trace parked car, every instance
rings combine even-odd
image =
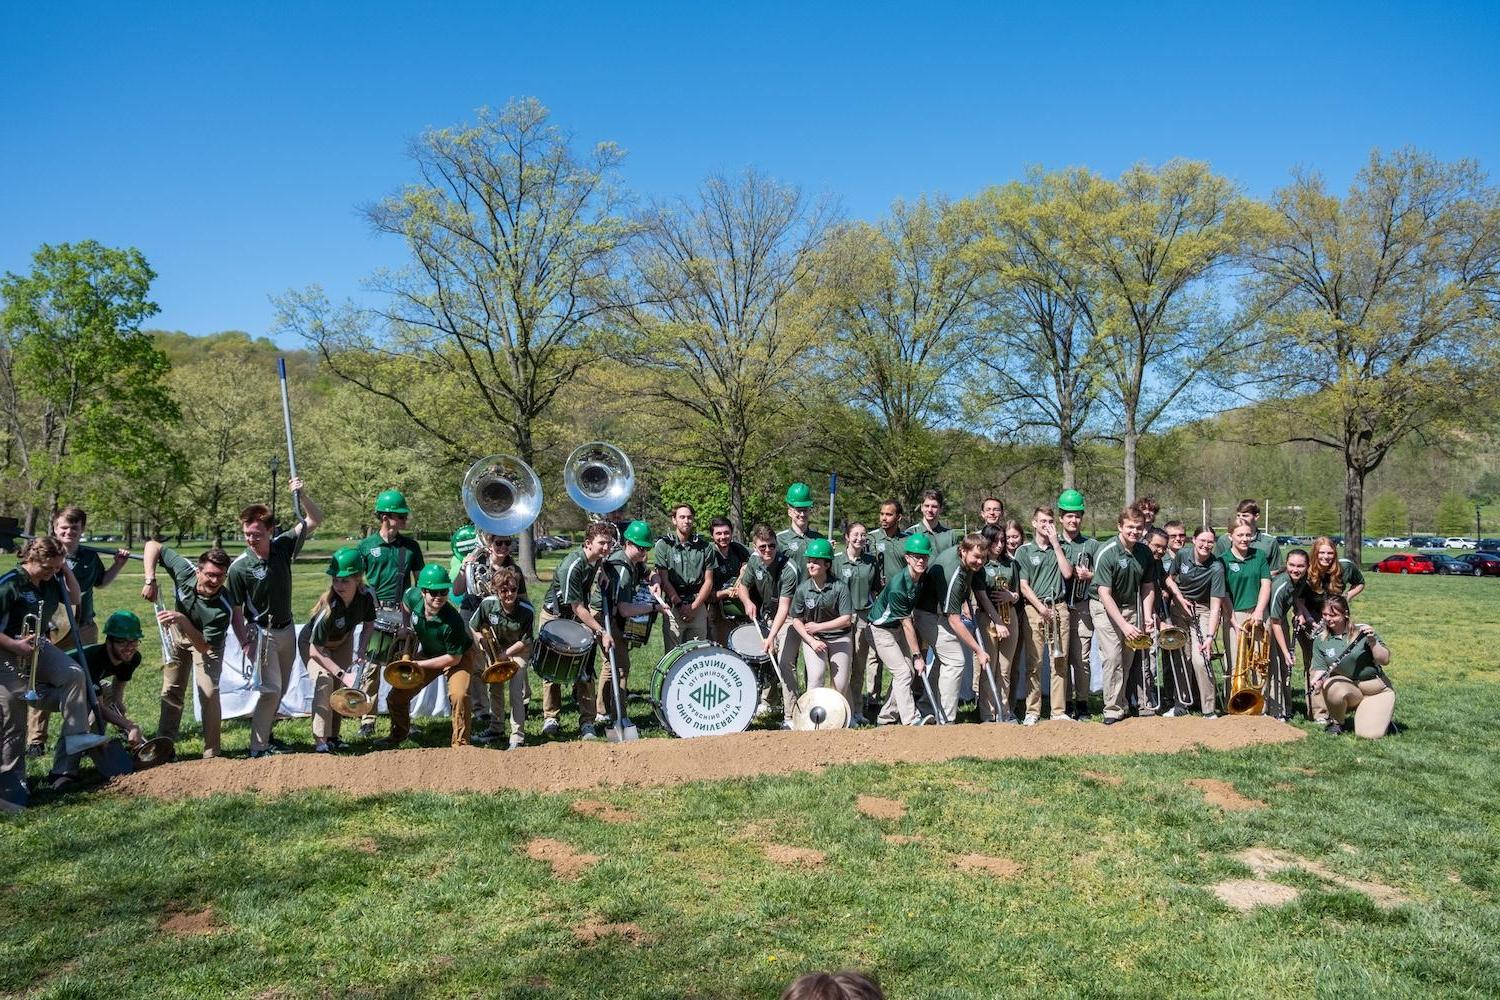
[[[1387,549],[1393,549],[1410,547],[1412,543],[1412,539],[1408,537],[1383,537],[1376,542],[1376,547]]]
[[[1478,546],[1478,551],[1500,553],[1500,538],[1484,538],[1479,541]]]
[[[536,540],[536,550],[540,553],[547,553],[568,549],[574,544],[569,540],[560,536],[542,536]]]
[[[1463,537],[1450,537],[1445,540],[1444,547],[1448,549],[1471,550],[1477,549],[1477,540]]]
[[[1500,557],[1490,553],[1476,552],[1457,557],[1454,561],[1462,564],[1467,567],[1471,576],[1500,576]]]
[[[1411,547],[1417,549],[1441,549],[1445,547],[1445,539],[1440,537],[1432,536],[1413,536],[1411,540]]]
[[[1450,556],[1439,553],[1434,553],[1426,555],[1434,564],[1439,575],[1474,575],[1471,566],[1460,557]]]
[[[1432,556],[1411,553],[1391,555],[1379,561],[1373,568],[1374,572],[1409,574],[1434,574],[1438,571]]]

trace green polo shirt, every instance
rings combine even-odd
[[[142,663],[142,657],[138,648],[127,660],[121,663],[114,663],[111,659],[105,641],[85,647],[84,656],[90,678],[97,690],[105,679],[109,679],[115,684],[122,684],[128,682]]]
[[[1343,580],[1343,588],[1335,593],[1345,594],[1355,586],[1365,584],[1365,577],[1360,567],[1353,561],[1340,557],[1337,561],[1340,567]],[[1320,618],[1326,594],[1313,589],[1309,582],[1304,593],[1309,612],[1316,620]]]
[[[1270,571],[1282,567],[1280,545],[1275,536],[1258,530],[1250,545],[1251,549],[1262,554]],[[1232,550],[1232,540],[1230,531],[1218,535],[1215,542],[1214,553],[1218,556],[1223,556]]]
[[[1000,558],[987,561],[983,568],[983,587],[988,592],[993,592],[1001,588],[1017,594],[1019,590],[1020,565],[1017,560],[1009,556],[1001,556]]]
[[[599,564],[589,564],[581,548],[570,552],[559,566],[544,599],[544,607],[558,617],[572,620],[577,618],[571,606],[578,603],[589,603]]]
[[[930,559],[917,600],[917,609],[940,615],[960,614],[974,584],[973,575],[961,562],[959,547],[947,549]]]
[[[446,655],[462,656],[472,646],[472,639],[459,610],[445,601],[436,617],[430,619],[426,616],[420,588],[413,586],[405,592],[403,603],[411,613],[411,627],[418,643],[418,658],[428,658]]]
[[[835,552],[831,572],[833,578],[841,581],[848,590],[854,611],[863,619],[867,617],[868,610],[874,597],[878,594],[883,584],[882,566],[880,561],[868,551],[863,552],[855,559],[850,559],[847,549]]]
[[[310,624],[309,640],[312,645],[328,647],[338,646],[351,636],[360,624],[374,621],[376,614],[376,602],[372,591],[366,585],[357,589],[347,605],[335,594],[330,592],[328,603],[318,611]]]
[[[658,539],[652,552],[651,561],[654,567],[665,571],[667,579],[682,600],[690,601],[695,598],[709,568],[711,553],[714,548],[711,541],[696,534],[686,541],[682,541],[674,531],[670,536]]]
[[[1108,587],[1117,606],[1123,609],[1134,609],[1142,593],[1143,585],[1154,582],[1156,559],[1144,543],[1138,542],[1128,551],[1118,536],[1100,546],[1095,555],[1096,563],[1091,594],[1097,594],[1097,588]]]
[[[1288,616],[1294,608],[1296,599],[1301,595],[1305,588],[1305,579],[1294,584],[1288,575],[1282,573],[1273,583],[1269,606],[1269,618],[1281,621],[1283,628],[1287,626]]]
[[[202,634],[206,643],[217,652],[221,652],[231,623],[232,607],[224,588],[211,597],[205,597],[197,591],[197,567],[170,548],[162,547],[160,554],[160,562],[174,584],[175,609],[187,617]]]
[[[12,638],[19,638],[25,617],[30,614],[38,615],[40,632],[44,635],[54,613],[63,599],[63,583],[57,576],[38,585],[34,585],[29,575],[19,567],[0,576],[0,614],[3,618],[3,633]]]
[[[881,527],[868,532],[868,541],[867,550],[881,562],[882,570],[882,581],[889,581],[906,571],[904,552],[905,539],[909,536],[910,531],[899,531],[893,535],[888,535]]]
[[[825,536],[810,527],[806,535],[799,535],[789,527],[777,532],[778,550],[794,568],[799,583],[807,579],[805,550],[809,541]]]
[[[80,607],[76,619],[76,623],[80,629],[84,627],[95,620],[94,589],[107,570],[97,552],[80,546],[76,553],[66,556],[66,562],[73,572],[81,591]]]
[[[1024,544],[1018,549],[1015,558],[1019,568],[1019,579],[1027,582],[1039,600],[1048,606],[1062,600],[1065,592],[1062,575],[1054,549],[1050,546],[1044,548],[1032,541]]]
[[[1100,542],[1080,533],[1076,538],[1067,538],[1065,532],[1059,532],[1059,541],[1064,553],[1075,568],[1081,566],[1092,570]],[[1070,600],[1077,589],[1073,585],[1072,579],[1064,582],[1069,604],[1076,603]],[[1091,588],[1086,587],[1082,592],[1082,598],[1076,604],[1081,605],[1087,602]]]
[[[767,622],[773,620],[780,597],[792,597],[798,584],[796,568],[779,552],[768,567],[759,557],[749,560],[742,569],[738,582],[745,587],[756,606],[760,617]]]
[[[417,576],[425,565],[420,545],[416,540],[400,533],[390,542],[386,542],[377,532],[362,540],[357,547],[365,563],[365,581],[372,591],[378,603],[384,607],[393,606],[400,601],[404,591],[415,582]]]
[[[841,580],[829,579],[821,589],[810,578],[800,583],[794,591],[790,613],[805,622],[816,623],[829,621],[844,615],[852,615],[853,610],[850,592]],[[819,634],[831,638],[846,636],[851,632],[851,626],[842,629]]]
[[[872,625],[888,628],[898,628],[904,620],[910,618],[917,605],[918,596],[921,590],[921,579],[912,577],[909,569],[904,571],[887,581],[884,587],[872,604],[869,619]]]
[[[496,594],[484,598],[471,617],[469,623],[475,630],[486,629],[492,633],[502,650],[518,642],[530,642],[534,634],[535,613],[530,606],[517,602],[513,612],[506,612],[500,599]]]
[[[1204,606],[1212,599],[1221,599],[1228,596],[1223,563],[1217,557],[1210,557],[1206,564],[1198,563],[1192,546],[1184,546],[1176,555],[1169,574],[1176,580],[1179,589],[1188,601]]]
[[[292,625],[292,560],[303,544],[301,531],[290,530],[276,535],[269,543],[267,557],[263,560],[247,547],[231,564],[225,586],[231,604],[244,608],[246,617],[261,627],[282,628]]]
[[[711,546],[709,561],[714,581],[712,586],[716,592],[730,587],[737,581],[744,566],[751,558],[752,554],[748,548],[739,542],[731,540],[726,551],[722,552],[715,546]]]
[[[608,587],[611,601],[616,604],[634,602],[636,591],[644,585],[648,571],[645,558],[636,563],[629,560],[623,549],[616,549],[605,559],[599,579],[602,586],[594,589],[589,605],[597,612],[603,612],[603,588]],[[616,618],[622,617],[616,612]]]
[[[1380,666],[1375,662],[1371,648],[1378,639],[1378,635],[1371,638],[1360,651],[1342,664],[1338,663],[1339,659],[1356,640],[1327,636],[1314,640],[1311,668],[1313,672],[1329,672],[1357,682],[1375,679],[1381,676]]]
[[[1242,560],[1231,551],[1219,557],[1224,567],[1226,584],[1234,611],[1247,612],[1255,609],[1259,594],[1260,582],[1271,578],[1271,573],[1265,557],[1261,552],[1252,549],[1250,557]]]
[[[921,533],[928,536],[932,545],[932,557],[936,557],[941,552],[956,546],[960,539],[960,532],[956,529],[950,528],[938,522],[935,528],[928,528],[925,522],[919,521],[908,529],[908,534],[915,533]]]

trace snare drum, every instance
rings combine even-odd
[[[649,640],[653,624],[657,616],[657,610],[652,593],[648,587],[639,587],[633,596],[631,604],[650,604],[652,609],[645,614],[623,619],[621,626],[621,632],[629,648],[644,646]]]
[[[547,681],[562,684],[575,683],[585,676],[592,678],[596,646],[594,633],[581,623],[563,619],[554,619],[542,626],[538,633],[530,662],[530,669]]]
[[[741,658],[725,648],[700,640],[690,640],[677,646],[662,658],[653,671],[650,692],[657,718],[671,734],[685,738],[743,732],[750,726],[757,703],[757,684],[754,672]]]
[[[773,679],[772,660],[763,650],[764,636],[759,625],[752,622],[736,627],[728,635],[728,645],[731,651],[748,665],[762,683],[768,683]]]

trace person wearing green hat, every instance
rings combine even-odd
[[[603,726],[608,726],[615,710],[614,667],[619,666],[619,703],[624,706],[628,701],[625,689],[630,673],[630,648],[623,631],[625,621],[636,616],[648,614],[657,606],[656,597],[665,598],[657,581],[647,570],[647,557],[652,554],[653,537],[648,522],[635,519],[622,531],[622,545],[605,559],[599,575],[599,584],[589,604],[602,621],[604,599],[607,590],[612,612],[608,624],[615,653],[603,656],[598,681],[598,703]],[[643,587],[648,588],[653,599],[638,603],[636,597]]]
[[[364,662],[373,630],[376,608],[374,596],[363,580],[363,560],[356,547],[346,546],[335,551],[326,571],[331,584],[314,605],[299,637],[299,643],[313,683],[312,724],[315,753],[329,753],[343,745],[339,738],[342,716],[331,709],[330,698],[339,687],[353,686],[357,679],[351,672],[354,661]],[[355,640],[355,629],[360,628],[359,639]]]
[[[835,554],[832,569],[833,577],[843,582],[849,591],[854,614],[851,637],[850,697],[856,725],[867,724],[866,711],[872,718],[879,707],[881,686],[880,661],[876,658],[872,692],[867,699],[864,682],[873,642],[869,620],[869,611],[872,600],[883,587],[883,559],[878,559],[867,550],[868,532],[864,523],[853,521],[845,529],[845,548]]]
[[[104,628],[104,641],[85,647],[84,658],[89,678],[97,694],[97,718],[107,724],[115,725],[125,734],[127,743],[133,747],[145,741],[140,726],[128,717],[125,696],[126,684],[131,680],[142,661],[139,648],[143,635],[139,617],[129,610],[117,610],[107,618]]]
[[[1040,722],[1042,702],[1042,671],[1050,671],[1052,721],[1067,720],[1067,637],[1071,629],[1067,590],[1074,569],[1064,547],[1059,544],[1052,507],[1036,507],[1032,519],[1033,538],[1016,551],[1021,593],[1026,602],[1027,674],[1026,713],[1022,725],[1033,726]],[[1056,646],[1049,640],[1049,636],[1058,637]],[[1088,690],[1085,674],[1084,693]]]
[[[709,568],[712,545],[695,532],[695,511],[691,504],[679,503],[672,509],[673,533],[656,541],[651,557],[655,576],[672,612],[663,616],[663,651],[669,652],[683,641],[708,638],[708,604],[713,590],[713,580]]]
[[[929,561],[918,597],[915,616],[917,633],[924,647],[934,650],[936,674],[936,691],[941,711],[940,719],[950,723],[956,721],[960,698],[960,690],[967,660],[971,657],[981,672],[989,665],[989,653],[963,620],[964,606],[971,601],[991,620],[999,619],[983,587],[983,570],[988,548],[982,534],[964,535],[957,545],[937,552]]]
[[[262,652],[261,688],[251,715],[250,757],[257,758],[283,751],[279,745],[272,746],[272,732],[283,694],[289,686],[297,655],[292,609],[292,562],[304,543],[322,521],[322,513],[296,476],[289,482],[291,493],[301,495],[303,517],[288,530],[277,533],[268,508],[258,503],[245,508],[238,514],[246,549],[233,561],[226,579],[227,596],[234,611],[230,624],[244,652],[244,665],[254,661],[259,643],[269,644]]]
[[[807,579],[805,559],[805,548],[811,540],[825,537],[821,533],[809,527],[810,513],[814,506],[809,487],[802,482],[795,482],[787,489],[786,498],[789,527],[777,533],[778,552],[795,568],[799,584]],[[788,638],[794,637],[789,633]]]
[[[403,604],[403,595],[425,565],[421,547],[417,541],[404,533],[410,513],[405,496],[393,487],[379,493],[373,506],[378,528],[359,543],[358,549],[365,565],[365,581],[377,601],[377,617],[388,630],[407,624],[408,616]],[[376,723],[375,707],[378,703],[380,671],[369,671],[363,682],[363,691],[371,700],[371,713],[361,719],[360,736],[367,738],[373,736]]]
[[[418,576],[416,585],[408,589],[403,598],[403,605],[410,614],[410,633],[416,646],[411,656],[429,682],[442,676],[447,679],[452,725],[450,745],[455,748],[470,745],[469,735],[471,716],[469,693],[474,666],[473,639],[459,611],[449,601],[451,581],[445,567],[434,564],[423,567]],[[391,734],[374,745],[380,748],[397,747],[409,737],[411,723],[411,703],[426,684],[411,688],[391,688],[387,696],[387,708],[391,723]]]
[[[595,634],[606,658],[614,638],[594,613],[590,601],[598,573],[604,559],[614,546],[616,528],[610,523],[594,522],[586,529],[582,545],[563,559],[544,598],[539,628],[544,628],[551,621],[559,618],[579,622]],[[596,689],[593,676],[585,672],[574,681],[573,690],[579,713],[580,735],[585,740],[598,739]],[[553,738],[559,734],[562,703],[561,684],[546,680],[543,685],[543,737]]]
[[[876,721],[878,726],[898,722],[913,725],[930,722],[932,718],[919,715],[912,691],[912,679],[927,669],[925,659],[915,626],[914,616],[923,578],[932,552],[931,538],[924,534],[911,534],[902,543],[905,566],[899,574],[889,578],[869,609],[874,652],[891,676],[891,694],[881,709]]]
[[[194,681],[205,759],[219,756],[222,721],[220,686],[226,640],[234,612],[223,587],[233,560],[226,551],[216,546],[207,550],[193,563],[155,539],[148,540],[143,552],[145,580],[140,593],[143,599],[157,604],[157,625],[166,630],[173,656],[163,667],[157,737],[178,740],[188,678]],[[172,587],[173,607],[169,610],[161,606],[157,574],[158,565],[165,570]]]
[[[849,684],[853,606],[847,586],[831,574],[833,555],[832,547],[826,537],[810,540],[805,550],[808,578],[793,591],[790,625],[798,633],[806,663],[807,690],[825,686],[825,679],[832,680],[831,686],[848,700],[850,695]],[[795,700],[786,696],[796,691],[795,661],[787,662],[784,658],[777,662],[782,674],[784,703],[787,707],[786,727],[790,726],[791,709]]]
[[[1091,685],[1091,662],[1093,642],[1093,625],[1089,601],[1094,592],[1091,585],[1094,561],[1100,543],[1080,532],[1086,504],[1083,495],[1075,489],[1068,489],[1059,494],[1057,508],[1061,531],[1056,537],[1074,570],[1065,585],[1069,616],[1065,639],[1068,646],[1066,668],[1061,674],[1064,680],[1065,714],[1075,719],[1083,720],[1089,717],[1089,693]],[[1055,686],[1052,701],[1054,715],[1058,699]],[[1056,685],[1059,672],[1054,671],[1052,683]]]
[[[755,556],[744,564],[737,582],[737,594],[748,615],[759,625],[762,635],[762,651],[769,661],[776,662],[780,637],[790,613],[792,597],[798,584],[796,569],[778,550],[776,533],[767,525],[759,523],[751,532]],[[770,713],[773,690],[777,688],[767,673],[758,673],[758,703],[756,713],[759,717]]]

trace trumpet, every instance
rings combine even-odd
[[[1049,614],[1042,618],[1043,643],[1046,650],[1046,657],[1049,662],[1065,660],[1068,654],[1067,646],[1062,635],[1061,622],[1055,607],[1049,607]]]
[[[152,603],[158,619],[156,619],[161,650],[161,657],[163,670],[171,665],[175,659],[176,632],[174,628],[162,624],[159,616],[166,610],[160,599]]]
[[[36,614],[27,614],[23,619],[19,639],[23,642],[31,640],[33,644],[30,660],[29,685],[23,699],[29,703],[35,703],[41,700],[37,685],[41,649],[46,640],[40,629],[40,617]]]
[[[265,681],[264,671],[268,655],[270,638],[266,629],[252,623],[248,626],[252,640],[255,644],[253,663],[248,663],[242,646],[241,653],[241,673],[245,678],[250,689],[259,693],[268,693],[279,689]]]
[[[1230,715],[1258,715],[1264,713],[1266,686],[1269,680],[1270,640],[1269,630],[1263,621],[1249,619],[1239,628],[1235,659],[1229,685],[1230,691],[1226,707]]]

